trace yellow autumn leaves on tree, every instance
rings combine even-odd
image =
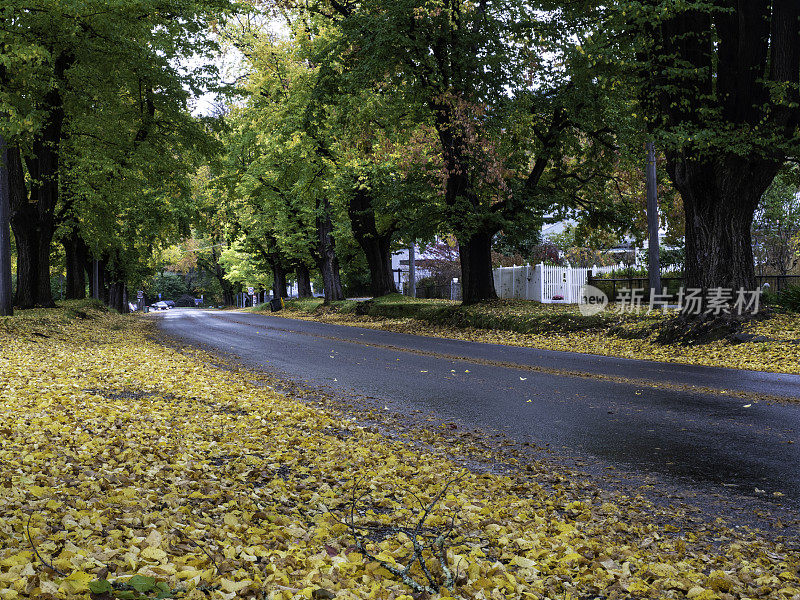
[[[40,311],[0,323],[0,591],[0,600],[97,598],[286,599],[354,598],[411,599],[419,586],[430,587],[426,569],[443,597],[474,598],[690,598],[703,600],[741,598],[800,598],[798,551],[778,542],[741,537],[722,526],[682,528],[640,498],[614,497],[584,481],[571,481],[548,464],[530,464],[503,475],[465,470],[446,456],[460,449],[435,442],[414,445],[401,436],[392,437],[313,401],[288,398],[273,391],[262,376],[228,367],[200,351],[175,348],[156,341],[142,321],[73,305],[73,310]],[[426,563],[414,562],[404,578],[396,574],[413,560],[418,544]]]

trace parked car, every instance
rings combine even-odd
[[[159,301],[151,305],[151,310],[167,310],[170,308],[166,301]]]
[[[174,301],[170,300],[165,300],[167,301],[164,301],[167,305],[169,309],[175,308],[176,304]]]

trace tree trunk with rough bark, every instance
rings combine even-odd
[[[459,251],[461,264],[462,280],[461,284],[463,304],[472,304],[482,301],[496,298],[491,257],[492,233],[484,231],[479,231],[466,238],[459,239]]]
[[[687,287],[705,290],[716,288],[744,289],[750,291],[757,288],[755,275],[751,234],[753,215],[763,194],[780,168],[780,163],[731,156],[703,161],[668,155],[668,168],[671,178],[682,195],[685,214],[686,254],[685,274]]]
[[[59,195],[59,152],[63,134],[64,112],[63,100],[58,87],[53,87],[43,96],[40,107],[46,115],[43,127],[34,137],[30,152],[25,158],[31,189],[27,189],[22,169],[22,162],[19,150],[9,160],[11,186],[17,190],[11,194],[12,225],[15,237],[19,234],[23,239],[24,252],[18,253],[17,305],[24,308],[36,306],[54,306],[50,284],[50,256],[52,240],[55,229],[55,210]],[[65,51],[55,57],[53,75],[56,82],[64,82],[66,71],[75,59]]]
[[[308,298],[312,297],[312,289],[309,268],[305,264],[301,264],[296,269],[296,275],[298,287],[298,298]]]
[[[108,306],[113,309],[122,314],[129,312],[126,301],[125,284],[119,281],[115,281],[109,285],[108,292]]]
[[[234,304],[235,298],[235,294],[233,288],[233,286],[228,283],[223,287],[223,304],[226,306],[230,306]]]
[[[348,207],[348,213],[354,237],[364,252],[366,257],[370,273],[371,290],[373,298],[397,292],[391,268],[391,241],[393,233],[392,229],[380,234],[377,227],[370,191],[363,189],[355,189],[351,197]]]
[[[322,277],[324,290],[324,304],[344,299],[340,278],[338,260],[335,253],[335,242],[332,234],[333,228],[331,217],[331,207],[328,198],[323,198],[318,205],[318,213],[316,218],[317,244],[315,255],[315,260]]]
[[[449,220],[458,240],[461,270],[462,303],[473,304],[481,301],[496,299],[491,262],[491,241],[498,228],[489,226],[496,216],[482,207],[470,177],[469,144],[461,131],[458,118],[452,106],[445,102],[433,102],[433,107],[438,136],[441,142],[447,177],[445,185],[445,202],[450,212]],[[474,223],[470,228],[462,229],[465,223]]]
[[[0,316],[9,316],[13,314],[13,302],[11,269],[10,228],[10,187],[8,167],[8,153],[4,138],[0,135]]]
[[[66,280],[65,299],[82,299],[86,298],[86,268],[88,256],[88,249],[85,243],[76,232],[72,232],[61,241],[65,251]]]
[[[53,211],[41,210],[46,209],[45,202],[40,201],[34,202],[29,201],[28,192],[22,160],[19,148],[8,148],[8,154],[11,225],[17,248],[17,285],[15,303],[19,308],[32,308],[38,306],[53,306],[50,284],[49,258],[53,227]],[[42,185],[38,184],[36,190],[41,191]]]
[[[39,231],[36,226],[37,220],[35,205],[30,204],[12,211],[11,225],[15,237],[17,254],[17,281],[16,294],[14,303],[20,308],[32,308],[36,306],[52,306],[52,299],[47,297],[49,295],[39,290],[39,273],[40,269],[39,260],[40,256],[39,249],[41,244]]]
[[[272,263],[273,285],[273,294],[275,298],[288,298],[287,287],[287,274],[286,270],[278,260],[274,260]]]

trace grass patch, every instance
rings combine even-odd
[[[23,310],[15,310],[14,316],[6,317],[0,317],[0,337],[4,334],[10,335],[33,336],[43,338],[53,337],[58,338],[72,334],[72,327],[76,321],[86,321],[99,320],[105,326],[111,328],[121,327],[130,317],[121,315],[105,306],[101,301],[94,299],[84,299],[82,300],[70,300],[58,302],[56,308],[38,308]]]
[[[574,305],[549,305],[517,300],[498,300],[467,306],[448,300],[411,298],[398,294],[384,296],[364,301],[346,300],[324,305],[321,299],[290,300],[286,302],[286,311],[314,315],[338,314],[390,319],[415,319],[441,327],[486,329],[524,333],[537,333],[583,331],[597,331],[630,323],[651,323],[658,317],[644,317],[627,314],[621,315],[608,311],[589,317],[582,315]]]
[[[693,345],[659,342],[659,333],[675,315],[668,313],[617,313],[613,306],[598,315],[584,317],[575,305],[542,304],[519,300],[500,300],[468,306],[445,300],[414,299],[395,294],[362,302],[349,300],[324,306],[321,299],[290,300],[278,315],[415,334],[500,344],[669,362],[800,374],[800,315],[782,310],[772,310],[765,318],[751,321],[742,327],[738,341],[727,337]]]

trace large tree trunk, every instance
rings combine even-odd
[[[13,314],[13,302],[11,268],[10,232],[10,185],[8,167],[8,153],[4,138],[0,135],[0,316],[9,316]]]
[[[273,293],[275,298],[288,298],[286,271],[279,261],[275,260],[272,264],[273,284]]]
[[[391,235],[384,235],[377,238],[367,238],[361,246],[365,253],[370,271],[371,285],[372,296],[376,297],[397,292],[391,266]]]
[[[491,223],[496,220],[496,216],[482,206],[473,184],[470,174],[474,172],[474,161],[469,157],[475,153],[470,147],[470,142],[451,103],[434,101],[432,105],[438,135],[441,142],[445,168],[447,172],[445,187],[445,202],[449,210],[450,227],[458,239],[461,269],[462,300],[463,304],[473,304],[481,301],[496,299],[491,262],[491,244],[494,233],[498,230],[497,226],[492,227]]]
[[[312,292],[309,268],[304,264],[300,264],[296,270],[296,275],[298,287],[298,298],[308,298],[312,296]]]
[[[50,284],[49,261],[50,244],[52,237],[52,212],[42,214],[41,210],[45,205],[41,202],[29,202],[28,191],[19,148],[10,148],[7,150],[11,217],[10,218],[17,248],[17,284],[15,304],[21,308],[31,308],[37,306],[53,306]],[[44,255],[45,261],[44,267],[41,262]],[[46,252],[41,249],[44,245]]]
[[[40,107],[45,111],[46,117],[43,127],[34,137],[30,155],[25,156],[30,182],[30,199],[28,197],[24,180],[13,184],[22,195],[12,193],[12,224],[16,237],[18,229],[28,245],[24,260],[28,264],[18,266],[18,273],[25,273],[21,278],[18,274],[17,298],[21,307],[42,306],[54,306],[50,283],[50,256],[52,240],[55,229],[55,219],[54,212],[59,198],[59,154],[64,118],[63,100],[58,88],[54,87],[44,95]],[[74,60],[65,51],[55,58],[53,75],[58,82],[64,82],[66,71]],[[8,159],[12,178],[17,179],[22,173],[20,154],[16,151],[16,157]],[[35,250],[30,244],[37,244]],[[23,218],[29,222],[22,223]]]
[[[21,210],[13,210],[11,222],[16,243],[17,257],[17,282],[15,304],[21,308],[32,308],[38,305],[50,306],[53,301],[42,303],[43,297],[39,290],[39,253],[40,239],[39,232],[36,226],[37,219],[35,205],[29,204]]]
[[[226,306],[230,306],[234,304],[235,300],[235,292],[233,284],[229,280],[225,278],[225,270],[217,263],[215,263],[214,274],[220,284],[223,295],[223,304]]]
[[[686,254],[685,275],[687,288],[711,289],[718,288],[757,290],[754,267],[751,230],[754,213],[762,196],[780,168],[780,164],[763,160],[748,160],[734,156],[703,160],[690,159],[680,156],[668,156],[668,172],[682,196],[685,214]]]
[[[344,299],[340,278],[338,260],[335,253],[335,242],[332,234],[333,228],[331,217],[331,207],[328,199],[324,198],[319,202],[316,220],[317,238],[317,246],[315,254],[315,260],[322,277],[324,290],[324,304]]]
[[[382,234],[378,232],[371,196],[368,190],[356,189],[351,196],[348,208],[348,212],[354,237],[365,253],[370,273],[371,289],[372,295],[376,297],[397,292],[391,268],[391,245],[392,231],[390,230]]]
[[[214,275],[220,284],[223,296],[223,305],[230,306],[235,303],[235,292],[233,284],[229,280],[225,278],[225,270],[218,264],[216,255],[212,251],[212,257],[214,257],[213,270]]]
[[[62,240],[65,252],[66,274],[66,282],[65,299],[84,299],[86,296],[86,267],[88,255],[88,250],[86,245],[76,232],[73,232]]]
[[[235,300],[235,294],[232,285],[226,281],[223,285],[223,304],[226,306],[230,306],[234,304]]]
[[[115,281],[109,285],[108,302],[108,306],[113,309],[122,314],[129,313],[126,300],[126,291],[124,282]]]
[[[496,295],[494,284],[491,256],[492,232],[480,231],[465,239],[459,239],[459,249],[462,278],[462,303],[467,304],[473,304],[484,300],[495,299]]]

